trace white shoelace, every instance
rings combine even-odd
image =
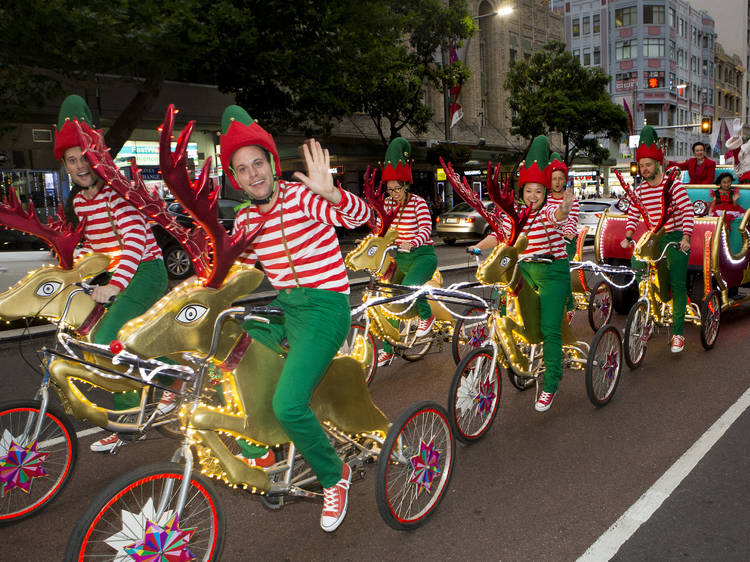
[[[334,487],[324,489],[324,505],[323,512],[329,511],[337,513],[339,509],[338,504],[338,500],[339,496],[337,488],[341,488],[345,491],[349,489],[349,481],[341,479]]]

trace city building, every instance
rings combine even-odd
[[[714,53],[716,36],[714,21],[708,13],[696,9],[683,0],[565,0],[564,8],[566,43],[573,54],[579,56],[582,65],[599,65],[611,76],[610,93],[613,102],[623,106],[632,115],[633,133],[630,141],[610,148],[611,154],[617,154],[617,167],[624,172],[629,170],[629,162],[633,159],[636,137],[644,124],[653,125],[665,141],[665,153],[670,160],[684,160],[691,156],[691,144],[699,141],[708,142],[709,136],[701,134],[699,125],[702,117],[714,118]],[[610,176],[609,185],[617,185],[616,177]]]
[[[739,56],[735,54],[731,55],[726,54],[721,44],[717,42],[715,46],[715,119],[723,119],[742,118],[743,98],[743,84],[745,77],[745,69]]]

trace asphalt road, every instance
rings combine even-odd
[[[500,414],[484,440],[471,446],[458,445],[454,472],[448,494],[431,520],[415,532],[397,532],[384,525],[378,514],[374,493],[375,469],[369,469],[365,480],[352,483],[349,512],[342,527],[330,536],[318,528],[320,504],[301,499],[278,511],[268,511],[257,498],[216,484],[228,522],[223,560],[259,558],[274,560],[364,560],[405,559],[576,560],[628,512],[634,521],[646,520],[632,533],[615,533],[601,552],[614,548],[616,560],[750,560],[750,539],[748,535],[750,476],[750,462],[744,448],[750,439],[750,415],[744,410],[706,455],[694,458],[696,465],[683,480],[672,475],[673,492],[665,492],[664,476],[729,408],[748,393],[750,305],[724,313],[717,347],[708,353],[701,348],[697,328],[687,327],[687,350],[675,357],[667,348],[666,335],[657,334],[651,342],[642,368],[632,373],[626,367],[614,401],[598,410],[587,400],[582,372],[567,371],[552,409],[543,415],[533,411],[533,391],[518,392],[504,380]],[[1,558],[6,561],[59,560],[72,527],[96,492],[117,476],[137,466],[171,457],[177,443],[157,435],[123,449],[115,456],[92,454],[87,448],[100,434],[81,437],[78,465],[67,488],[46,510],[23,522],[0,529]],[[399,359],[389,367],[378,370],[370,388],[374,400],[392,420],[410,403],[430,398],[445,405],[454,368],[448,347],[431,351],[421,362],[409,363]],[[44,342],[40,340],[0,345],[4,398],[31,397],[39,379],[21,359],[19,348],[34,361],[33,350]],[[440,249],[440,264],[466,260],[460,247]],[[593,335],[581,313],[572,325],[579,338],[590,341]],[[642,499],[659,499],[652,517]],[[448,281],[470,279],[470,273],[452,273]],[[614,320],[622,328],[624,316]]]

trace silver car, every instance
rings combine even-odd
[[[579,229],[585,226],[589,227],[587,234],[587,238],[593,238],[595,235],[600,216],[607,210],[611,213],[627,213],[627,199],[585,199],[579,201],[580,208],[579,219]]]
[[[457,239],[465,239],[478,240],[483,238],[488,235],[491,230],[485,219],[465,202],[461,202],[448,211],[440,215],[436,219],[436,224],[435,231],[443,240],[446,244],[451,245],[455,243]],[[494,210],[494,203],[488,200],[482,202],[489,211]]]

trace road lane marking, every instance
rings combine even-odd
[[[578,562],[610,560],[643,523],[647,521],[723,435],[736,420],[750,405],[750,387],[744,393],[636,502],[603,534],[578,558]]]
[[[97,427],[82,430],[76,433],[76,438],[80,439],[80,438],[103,431],[104,429]],[[57,438],[51,439],[39,443],[38,447],[42,448],[51,446],[63,443],[64,439],[62,436]]]

